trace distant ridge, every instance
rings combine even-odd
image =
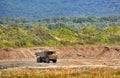
[[[119,15],[120,13],[120,0],[0,0],[0,17],[21,17],[21,16],[31,19],[39,19],[52,17],[61,16],[78,16],[82,15],[89,16],[96,16],[113,15]]]

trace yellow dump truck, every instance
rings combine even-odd
[[[37,58],[37,62],[39,63],[43,62],[48,63],[51,61],[54,63],[58,62],[57,61],[57,53],[54,51],[37,51],[39,52],[35,52],[35,54]]]

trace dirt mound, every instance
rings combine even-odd
[[[0,49],[0,60],[9,59],[17,59],[20,60],[18,59],[30,58],[34,58],[34,55],[31,49],[25,48],[8,48],[4,49]]]
[[[77,47],[79,46],[75,47],[66,47],[68,48],[64,47],[65,48],[61,47],[63,48],[57,48],[60,50],[57,50],[62,52],[59,52],[63,54],[62,55],[61,57],[66,57],[77,58],[75,57],[80,58],[115,58],[113,59],[117,58],[120,58],[120,46],[113,47],[111,46],[86,46],[88,47],[81,46]]]
[[[71,46],[69,47],[45,47],[29,48],[12,48],[0,49],[0,60],[11,59],[19,59],[17,60],[24,59],[28,59],[35,58],[35,57],[34,53],[39,50],[47,50],[45,49],[50,50],[54,50],[58,52],[59,59],[60,58],[112,58],[117,59],[115,58],[120,58],[120,46]]]

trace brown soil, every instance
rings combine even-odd
[[[39,50],[53,50],[57,52],[58,52],[58,53],[59,58],[76,58],[74,59],[83,58],[100,58],[115,59],[119,59],[120,57],[120,46],[70,46],[68,47],[42,47],[26,48],[10,48],[0,49],[0,60],[19,59],[17,60],[24,59],[30,59],[35,58],[35,57],[34,53]]]

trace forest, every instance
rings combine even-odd
[[[44,46],[64,46],[83,45],[120,45],[120,16],[115,15],[111,15],[109,16],[96,17],[94,16],[85,16],[67,17],[60,17],[48,18],[37,20],[29,20],[26,18],[25,17],[15,18],[6,17],[0,18],[0,48],[13,47],[25,47]]]
[[[31,19],[39,19],[55,17],[60,16],[68,16],[66,17],[73,16],[77,16],[81,15],[90,16],[98,16],[111,15],[115,14],[113,15],[119,15],[120,13],[120,0],[96,0],[98,1],[94,0],[0,0],[0,6],[1,10],[0,13],[0,17],[6,16],[7,17],[17,17],[21,16]]]

